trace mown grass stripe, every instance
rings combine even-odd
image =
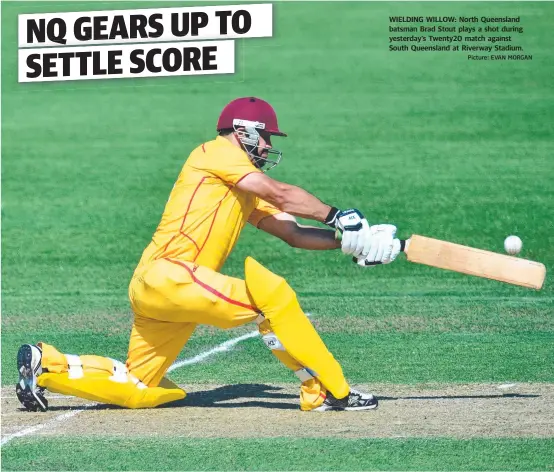
[[[300,439],[283,438],[261,439],[220,439],[154,438],[126,439],[105,437],[96,439],[86,438],[41,438],[25,438],[2,451],[3,470],[369,470],[419,470],[500,471],[551,470],[554,465],[554,439],[485,439],[455,440],[442,438],[434,439],[324,439],[320,438]]]

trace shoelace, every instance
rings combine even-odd
[[[361,395],[353,393],[351,393],[348,401],[349,406],[355,405],[359,403],[361,398],[362,398]]]

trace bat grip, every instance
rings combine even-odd
[[[406,248],[406,244],[407,240],[401,239],[400,240],[400,251],[403,252],[404,252]],[[365,262],[365,265],[368,266],[373,265],[377,265],[382,264],[382,263],[378,261],[376,262]],[[352,258],[353,262],[358,263],[358,261],[356,257],[354,257]]]

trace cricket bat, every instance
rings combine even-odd
[[[524,287],[533,288],[538,290],[542,288],[547,273],[544,264],[537,262],[492,252],[418,235],[414,235],[406,240],[400,240],[401,249],[407,256],[408,261],[421,264],[503,282]]]
[[[541,290],[545,279],[546,271],[544,264],[537,262],[439,240],[418,235],[413,235],[410,239],[401,242],[401,249],[406,253],[408,261],[485,278],[496,280],[507,283]]]

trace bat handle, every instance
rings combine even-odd
[[[403,239],[400,239],[400,250],[401,252],[405,252],[407,244],[407,240]]]
[[[400,239],[400,250],[401,252],[405,252],[407,249],[407,244],[409,240]],[[366,262],[365,265],[367,266],[374,265],[378,265],[383,263],[380,262]],[[353,262],[357,263],[358,261],[356,257],[353,257]]]

